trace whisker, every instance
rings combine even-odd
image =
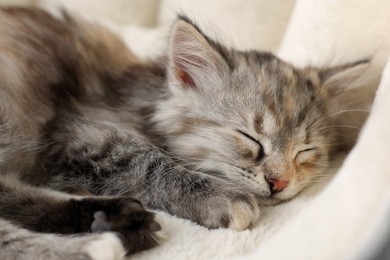
[[[349,139],[355,141],[357,141],[357,138],[356,138],[349,136],[341,134],[336,134],[337,136],[341,136]]]
[[[328,125],[330,126],[326,126],[318,128],[317,130],[322,130],[331,128],[342,127],[354,129],[361,130],[361,127],[358,127],[350,125]]]
[[[364,109],[345,109],[347,110],[343,110],[337,111],[331,114],[316,120],[316,121],[313,122],[320,122],[328,118],[339,115],[344,113],[353,112],[363,112],[370,113],[370,110]]]

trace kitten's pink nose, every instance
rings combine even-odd
[[[281,190],[287,186],[288,186],[289,182],[289,181],[280,180],[275,178],[272,178],[268,179],[267,177],[267,182],[269,183],[272,193],[280,192]]]

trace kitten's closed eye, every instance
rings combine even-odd
[[[253,159],[257,162],[260,162],[263,158],[265,156],[264,149],[261,143],[256,139],[250,135],[240,130],[237,130],[237,132],[244,136],[248,139],[252,141],[258,145],[259,147],[256,157]]]
[[[307,149],[303,149],[299,151],[298,151],[295,157],[295,161],[299,164],[303,163],[311,159],[315,156],[316,150],[316,148],[305,148]]]

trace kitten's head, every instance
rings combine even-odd
[[[346,71],[353,71],[357,64],[327,70],[305,69],[297,69],[268,53],[252,51],[246,52],[229,50],[205,36],[196,26],[185,18],[180,18],[175,24],[171,35],[168,76],[171,96],[159,105],[155,120],[159,129],[166,138],[166,148],[172,153],[186,160],[186,167],[233,180],[239,185],[244,185],[261,196],[273,198],[279,200],[290,198],[323,174],[328,165],[329,158],[334,150],[336,135],[332,126],[332,114],[339,109],[338,101],[343,92],[339,84]]]

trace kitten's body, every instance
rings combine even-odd
[[[10,9],[0,10],[0,219],[0,234],[0,257],[19,257],[18,253],[23,247],[26,233],[34,241],[47,235],[31,233],[18,227],[40,232],[69,234],[93,231],[94,213],[101,211],[108,215],[111,230],[122,234],[122,240],[130,253],[154,246],[153,231],[158,229],[152,215],[144,210],[131,196],[151,208],[163,210],[212,228],[229,227],[240,230],[253,225],[260,215],[258,203],[278,202],[293,197],[326,169],[330,153],[336,149],[334,133],[325,127],[334,120],[330,115],[339,108],[341,87],[329,83],[336,71],[297,70],[268,53],[231,51],[207,38],[185,18],[180,18],[173,29],[169,57],[143,64],[112,34],[97,26],[78,22],[66,15],[58,20],[40,10]],[[72,244],[65,254],[58,253],[57,258],[74,258],[67,255],[77,253],[86,258],[91,244],[102,240],[115,244],[115,238],[101,235],[71,239],[51,235],[49,248],[58,248],[65,240]],[[79,194],[123,196],[115,198],[95,197],[77,197],[46,191],[43,187]],[[13,247],[13,240],[7,237],[12,234],[18,237],[20,245]]]

